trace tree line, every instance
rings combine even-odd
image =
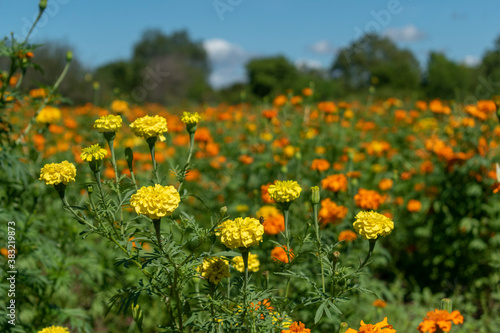
[[[400,97],[456,99],[464,102],[487,98],[500,93],[500,36],[494,43],[492,48],[487,50],[477,65],[469,65],[451,60],[442,52],[430,52],[424,69],[410,50],[401,48],[388,38],[374,34],[365,35],[338,51],[329,68],[321,69],[298,66],[282,55],[253,58],[246,63],[247,82],[236,83],[218,90],[212,89],[208,80],[211,70],[208,55],[201,41],[193,41],[186,31],[178,31],[168,35],[159,30],[147,30],[134,46],[131,58],[113,61],[94,69],[84,67],[76,54],[70,72],[60,88],[62,94],[77,103],[93,102],[105,104],[116,98],[122,98],[134,103],[154,102],[164,104],[187,104],[193,102],[217,103],[221,102],[236,103],[241,101],[268,99],[275,95],[292,91],[298,94],[303,87],[314,86],[315,98],[324,99],[356,97],[371,91],[383,98],[391,96]],[[64,56],[67,46],[49,43],[37,50],[34,60],[47,71],[28,73],[23,87],[28,90],[40,84],[53,82],[64,66]]]

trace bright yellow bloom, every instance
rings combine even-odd
[[[64,161],[60,163],[54,163],[46,164],[41,170],[41,174],[39,180],[45,181],[46,185],[57,185],[61,183],[66,185],[70,182],[75,181],[76,171],[75,166],[71,163],[67,161]]]
[[[151,137],[158,137],[161,142],[165,140],[163,133],[168,131],[167,124],[167,120],[164,118],[157,115],[152,117],[150,116],[145,116],[137,119],[130,125],[135,135],[147,139]]]
[[[82,152],[80,156],[83,161],[87,161],[89,162],[98,160],[102,160],[103,158],[107,156],[107,152],[105,149],[101,148],[99,144],[96,144],[86,148],[82,148]]]
[[[377,213],[373,211],[361,211],[355,216],[356,220],[353,224],[355,231],[366,239],[376,239],[380,236],[386,236],[391,233],[394,228],[394,222],[389,218],[381,214]]]
[[[214,257],[210,258],[205,258],[202,264],[198,266],[197,270],[198,270],[203,277],[214,284],[218,284],[224,278],[230,277],[229,265],[228,261],[221,258]]]
[[[164,186],[157,184],[154,186],[143,187],[138,190],[137,193],[132,195],[130,199],[130,205],[135,209],[136,213],[148,216],[153,220],[172,215],[175,210],[179,205],[180,201],[180,196],[176,189],[172,186]]]
[[[289,180],[287,181],[276,181],[275,184],[269,186],[268,190],[270,197],[276,201],[281,203],[290,202],[298,198],[302,190],[301,186],[295,181]]]
[[[101,117],[95,121],[94,126],[100,133],[109,132],[116,132],[120,130],[122,126],[122,120],[121,116],[117,115],[107,115]]]
[[[45,106],[39,113],[36,117],[35,120],[37,123],[52,124],[60,120],[61,118],[61,112],[59,108],[54,107],[50,106]]]
[[[221,242],[229,248],[233,249],[236,248],[247,248],[253,245],[255,245],[262,241],[262,236],[264,233],[264,228],[257,219],[248,217],[246,218],[237,218],[234,220],[228,220],[224,222],[218,227],[216,235],[220,236]]]
[[[200,120],[201,119],[200,115],[196,112],[192,113],[188,112],[183,112],[183,115],[180,120],[186,124],[197,124]]]
[[[393,326],[388,324],[387,321],[387,316],[383,321],[378,323],[374,325],[370,324],[366,324],[362,321],[361,320],[359,331],[350,328],[345,332],[348,333],[396,333],[396,330],[393,329]]]
[[[52,326],[43,329],[37,332],[38,333],[69,333],[69,330],[66,328],[58,326]]]
[[[113,111],[117,113],[124,113],[129,111],[129,106],[128,102],[121,100],[114,100],[111,105],[112,112]]]
[[[260,266],[260,262],[258,258],[258,255],[249,253],[248,262],[248,270],[252,272],[256,272],[259,270]],[[242,256],[238,256],[233,258],[232,264],[234,268],[240,272],[244,272],[244,265],[243,258]]]

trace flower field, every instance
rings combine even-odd
[[[497,111],[500,99],[479,100],[467,105],[448,100],[380,99],[373,90],[356,99],[318,100],[312,86],[275,96],[266,102],[168,107],[151,103],[136,104],[121,98],[106,104],[71,105],[56,90],[65,73],[53,85],[24,92],[19,89],[25,69],[31,66],[32,50],[24,43],[15,43],[1,50],[10,56],[13,70],[0,75],[0,248],[0,326],[2,332],[295,332],[384,333],[405,332],[496,332],[500,324],[500,205],[500,168],[497,164],[500,144],[500,123]],[[65,63],[70,66],[72,58],[69,53]]]

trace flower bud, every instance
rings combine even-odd
[[[88,184],[87,189],[88,194],[92,194],[93,192],[93,185],[89,185]]]
[[[133,153],[131,148],[129,147],[128,146],[125,150],[125,156],[128,166],[129,169],[132,170],[133,164]]]
[[[311,187],[311,203],[314,205],[316,205],[320,203],[320,191],[318,186],[315,186]]]
[[[348,328],[348,324],[345,322],[343,322],[340,324],[339,333],[344,333],[346,332]]]
[[[40,12],[42,12],[46,9],[47,5],[47,0],[40,0],[39,4],[39,8]]]
[[[138,326],[142,326],[143,317],[143,313],[141,308],[138,303],[134,307],[134,305],[131,306],[133,319],[137,324]]]
[[[100,89],[100,83],[96,81],[94,82],[93,83],[93,90],[97,90],[96,91]]]
[[[339,260],[340,258],[340,253],[339,251],[335,251],[334,253],[333,251],[333,259],[335,262]]]
[[[72,52],[68,50],[66,54],[66,60],[67,62],[71,62],[73,58],[73,56]]]
[[[226,216],[227,212],[227,208],[228,207],[224,206],[220,208],[220,214],[222,217]]]
[[[441,301],[441,309],[444,310],[448,311],[450,314],[452,311],[452,300],[447,298],[443,298]]]

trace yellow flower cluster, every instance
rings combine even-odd
[[[376,239],[380,236],[385,236],[391,233],[394,228],[394,222],[389,218],[381,214],[377,213],[373,211],[368,212],[366,211],[360,211],[355,217],[355,221],[353,224],[355,231],[366,239]]]
[[[88,161],[88,162],[100,160],[107,156],[107,152],[105,149],[101,148],[99,144],[96,144],[86,148],[82,148],[82,152],[80,156],[83,161]]]
[[[69,330],[66,328],[58,326],[52,326],[43,329],[37,332],[38,333],[69,333]]]
[[[102,133],[109,132],[116,132],[120,130],[122,126],[122,120],[121,116],[117,115],[107,115],[101,117],[94,122],[94,128],[98,130],[98,132]]]
[[[64,161],[60,163],[54,163],[46,164],[41,170],[41,174],[39,180],[45,181],[46,185],[57,185],[61,183],[66,185],[70,182],[75,181],[76,171],[75,166],[71,163],[67,161]]]
[[[201,118],[199,114],[196,112],[192,113],[188,112],[183,112],[183,115],[180,120],[186,124],[197,124]]]
[[[176,189],[172,186],[164,186],[157,184],[154,186],[143,187],[138,190],[137,193],[132,195],[130,199],[130,205],[135,209],[136,213],[148,216],[153,220],[172,215],[175,210],[179,205],[180,201],[180,196]]]
[[[301,186],[295,181],[290,180],[286,181],[276,181],[275,184],[269,186],[268,192],[271,198],[280,203],[291,202],[299,197],[302,190]]]
[[[260,262],[258,258],[258,255],[249,253],[248,262],[248,270],[252,272],[258,272],[258,271],[260,267]],[[244,272],[244,265],[243,258],[242,256],[238,256],[233,258],[232,264],[234,268],[240,272]]]
[[[222,223],[217,230],[216,235],[220,237],[222,243],[229,248],[233,249],[236,248],[247,248],[253,245],[255,245],[262,241],[262,237],[264,233],[264,228],[257,219],[248,217],[246,218],[237,218],[234,220],[228,220]]]
[[[59,108],[54,107],[50,106],[45,106],[39,113],[36,117],[35,120],[37,123],[52,124],[60,120],[61,118],[61,112]]]
[[[117,113],[124,113],[129,111],[129,106],[128,102],[121,100],[114,100],[111,105],[112,112],[113,111]]]
[[[220,258],[215,257],[211,258],[205,258],[202,263],[197,269],[203,277],[214,284],[218,284],[224,278],[230,277],[229,264],[227,260]]]
[[[152,117],[150,116],[145,116],[137,119],[130,125],[135,135],[147,139],[151,137],[158,137],[161,142],[165,140],[163,133],[168,131],[167,124],[167,120],[164,118],[157,115]]]

